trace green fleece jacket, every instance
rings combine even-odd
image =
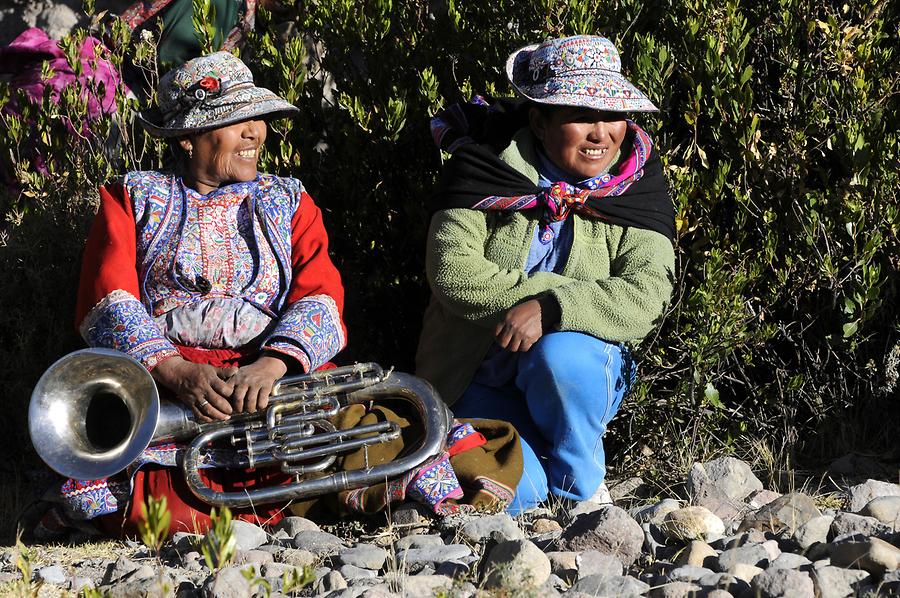
[[[535,211],[515,212],[510,220],[501,222],[483,211],[471,209],[449,209],[436,212],[431,221],[426,249],[426,270],[433,296],[426,310],[416,358],[417,374],[433,383],[445,402],[452,405],[468,387],[493,341],[493,329],[509,309],[522,301],[549,294],[558,302],[561,315],[558,330],[582,332],[612,342],[639,343],[654,327],[670,299],[674,277],[674,252],[670,240],[657,232],[614,225],[575,214],[574,236],[570,253],[561,273],[537,272],[529,276],[523,270],[540,216]],[[535,141],[529,129],[522,129],[499,157],[537,184],[538,177]]]

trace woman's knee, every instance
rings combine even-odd
[[[529,379],[544,378],[567,387],[596,388],[599,383],[619,387],[624,384],[622,373],[623,356],[621,347],[582,333],[572,332],[557,332],[544,335],[527,353],[522,354],[519,371],[519,380],[524,384]]]

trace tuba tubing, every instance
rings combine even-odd
[[[392,372],[383,380],[371,386],[352,392],[340,401],[342,407],[363,403],[388,397],[405,399],[413,405],[424,424],[425,437],[415,451],[390,462],[359,470],[335,472],[319,478],[303,480],[290,484],[241,492],[224,492],[212,490],[202,482],[198,472],[200,453],[203,447],[219,439],[242,433],[243,429],[240,423],[227,423],[197,436],[186,450],[183,467],[188,485],[193,493],[201,500],[209,504],[233,507],[247,507],[251,505],[302,499],[375,484],[407,472],[419,466],[443,449],[449,425],[449,413],[431,385],[422,379],[405,373]]]
[[[149,372],[138,362],[124,353],[106,349],[85,349],[66,355],[48,368],[33,391],[29,408],[29,430],[35,450],[48,466],[64,476],[80,479],[104,478],[124,470],[153,442],[192,440],[184,453],[182,466],[189,488],[199,499],[211,505],[237,507],[294,500],[371,485],[412,470],[443,450],[450,422],[450,413],[432,386],[421,378],[398,372],[384,373],[377,364],[360,364],[283,378],[277,383],[266,410],[253,414],[237,414],[225,421],[200,424],[194,420],[192,411],[179,403],[162,399]],[[388,422],[371,427],[336,431],[326,419],[346,407],[386,398],[403,399],[411,405],[424,426],[424,439],[410,452],[390,462],[359,470],[337,472],[313,479],[302,479],[296,474],[294,483],[240,492],[216,492],[203,483],[199,473],[204,449],[226,439],[248,438],[248,446],[234,458],[234,468],[279,465],[288,473],[321,471],[331,465],[339,452],[399,437],[399,426]],[[324,458],[309,464],[301,447],[288,453],[289,462],[278,456],[286,452],[276,449],[285,431],[294,432],[307,424],[327,431],[305,437],[295,444],[306,445],[306,438],[339,438],[335,442],[306,451],[317,456],[328,453]],[[260,436],[272,439],[254,446],[249,440]],[[355,432],[369,437],[348,440]],[[253,446],[269,447],[255,455]]]

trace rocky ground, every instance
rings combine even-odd
[[[85,587],[113,597],[166,595],[216,597],[303,595],[352,596],[553,596],[748,597],[835,598],[851,596],[900,596],[900,485],[871,479],[834,494],[811,496],[800,491],[782,495],[766,489],[747,464],[731,457],[693,465],[685,484],[691,505],[672,498],[650,499],[640,478],[629,479],[611,487],[612,504],[556,502],[513,519],[504,513],[460,516],[432,521],[418,505],[406,504],[392,510],[386,526],[359,521],[345,521],[326,527],[298,517],[289,517],[270,530],[236,522],[237,558],[233,564],[211,572],[197,548],[200,537],[181,533],[155,556],[139,542],[84,544],[67,552],[57,547],[37,546],[31,590],[41,581],[40,595],[72,595]],[[7,548],[0,557],[0,593],[24,585],[13,548]],[[294,568],[311,570],[314,580],[301,589],[286,588]]]

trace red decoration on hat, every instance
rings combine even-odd
[[[204,76],[199,82],[199,86],[209,92],[214,92],[220,89],[220,79],[210,76]]]

